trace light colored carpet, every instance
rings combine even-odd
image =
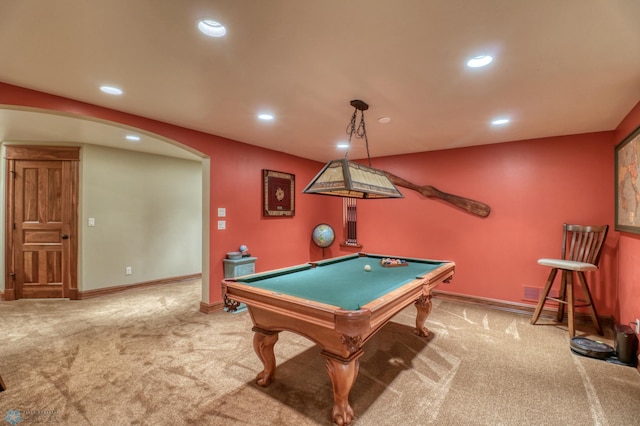
[[[247,312],[206,315],[198,312],[200,282],[161,285],[83,301],[27,300],[0,303],[0,372],[8,389],[0,394],[0,419],[17,412],[23,420],[17,424],[46,423],[84,425],[331,425],[330,413],[333,402],[331,384],[318,348],[301,336],[283,332],[275,348],[278,365],[275,381],[265,389],[254,385],[254,377],[263,368],[252,348],[251,320]],[[349,396],[356,414],[355,425],[632,425],[640,423],[640,376],[635,369],[571,354],[566,326],[529,325],[529,317],[479,307],[434,299],[434,309],[426,324],[433,333],[430,339],[418,338],[412,331],[416,310],[410,305],[365,345],[359,376]]]

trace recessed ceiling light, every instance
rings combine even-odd
[[[390,122],[391,120],[391,118],[389,117],[380,117],[379,119],[378,117],[378,122],[382,124],[386,124]]]
[[[485,66],[492,62],[493,58],[492,56],[486,55],[480,55],[472,58],[467,61],[467,66],[472,68],[476,68]]]
[[[337,143],[337,148],[340,149],[345,149],[349,148],[349,143],[345,142],[341,142]]]
[[[510,122],[510,119],[506,118],[498,118],[500,119],[495,119],[490,123],[493,125],[502,125],[506,124]]]
[[[270,121],[274,119],[274,117],[272,114],[264,113],[260,113],[257,117],[261,120],[266,121]]]
[[[210,19],[203,19],[198,22],[197,26],[200,31],[204,34],[211,37],[222,37],[226,35],[226,28],[222,24],[217,21]]]
[[[124,92],[122,90],[118,88],[113,86],[108,86],[104,85],[100,87],[100,90],[105,93],[113,95],[120,95]]]
[[[140,136],[134,135],[126,135],[126,139],[130,141],[140,141]]]

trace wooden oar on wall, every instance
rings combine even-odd
[[[421,186],[412,183],[390,173],[385,171],[385,173],[395,185],[400,186],[419,192],[425,197],[442,199],[444,201],[480,217],[487,217],[491,211],[490,206],[481,202],[455,195],[443,192],[432,186],[428,185]]]

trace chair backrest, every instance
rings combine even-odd
[[[563,224],[563,238],[562,259],[588,263],[598,266],[600,256],[608,230],[608,225],[594,226],[567,224]]]

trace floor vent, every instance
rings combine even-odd
[[[527,301],[531,301],[538,302],[538,301],[543,290],[541,287],[537,287],[523,286],[523,295],[522,299]],[[558,297],[558,290],[552,288],[549,294],[550,297]]]

